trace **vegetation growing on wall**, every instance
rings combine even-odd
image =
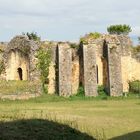
[[[51,51],[49,47],[47,50],[46,50],[42,48],[40,48],[37,53],[36,57],[38,60],[37,64],[36,65],[38,69],[40,72],[40,80],[41,78],[43,92],[46,93],[48,92],[48,88],[47,85],[49,81],[48,77],[49,73],[49,68],[51,61]]]
[[[123,34],[124,35],[128,35],[132,30],[130,26],[125,24],[123,25],[119,24],[121,25],[112,25],[107,28],[107,30],[109,33],[110,34],[115,34],[119,35]]]
[[[79,44],[74,43],[70,43],[70,47],[73,48],[79,48]]]
[[[5,68],[4,63],[4,61],[2,57],[3,50],[0,48],[0,57],[1,55],[0,62],[0,76],[1,74]]]
[[[133,52],[136,53],[140,52],[140,45],[136,46],[138,47],[132,47]]]
[[[0,60],[0,75],[2,73],[5,67],[4,66],[4,61],[2,60]]]
[[[96,32],[92,33],[90,33],[85,35],[85,36],[80,38],[80,43],[87,44],[89,43],[87,42],[94,39],[98,39],[101,35],[100,33]]]
[[[26,32],[28,33],[22,33],[23,35],[27,35],[29,39],[29,40],[40,41],[41,39],[42,38],[38,36],[36,32],[30,32],[32,33]]]

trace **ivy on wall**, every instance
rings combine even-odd
[[[42,48],[40,48],[37,52],[36,58],[38,59],[36,66],[40,72],[40,77],[42,84],[42,88],[44,93],[48,93],[48,88],[47,84],[49,83],[48,75],[49,77],[49,68],[51,61],[51,51],[49,47],[47,50],[46,50]]]

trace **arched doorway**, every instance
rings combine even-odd
[[[22,69],[20,68],[18,68],[18,72],[19,80],[23,80],[23,76]]]

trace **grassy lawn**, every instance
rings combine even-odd
[[[29,139],[39,139],[43,140],[48,139],[71,139],[69,140],[78,139],[80,140],[85,139],[106,139],[119,140],[123,139],[123,140],[127,139],[136,140],[140,140],[140,100],[138,97],[130,98],[109,98],[104,100],[97,98],[72,97],[68,99],[62,97],[46,95],[41,95],[43,96],[37,98],[26,101],[0,101],[0,139],[14,139],[12,140],[18,139],[22,140]],[[92,136],[93,138],[89,137]]]

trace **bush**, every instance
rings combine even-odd
[[[125,24],[123,25],[112,25],[107,28],[107,30],[109,33],[110,34],[115,34],[119,35],[124,34],[122,35],[127,35],[132,31],[130,26]]]
[[[97,91],[100,97],[100,95],[106,95],[105,88],[103,85],[99,85]]]
[[[139,53],[140,51],[140,45],[139,45],[135,47],[130,47],[132,48],[132,52],[135,54]]]
[[[140,81],[138,80],[133,81],[129,82],[129,91],[133,93],[140,93]]]
[[[85,36],[80,38],[80,43],[87,44],[88,44],[89,39],[90,40],[97,39],[102,35],[100,33],[96,32],[92,33],[90,33],[86,35]]]
[[[84,96],[85,94],[83,85],[82,87],[81,85],[78,89],[76,97],[77,96]]]
[[[27,35],[29,39],[29,40],[40,41],[41,39],[37,34],[36,32],[30,32],[32,33],[26,32],[28,33],[22,33],[23,35]]]
[[[79,48],[79,44],[73,43],[71,43],[70,46],[71,48],[76,49],[74,48]]]

